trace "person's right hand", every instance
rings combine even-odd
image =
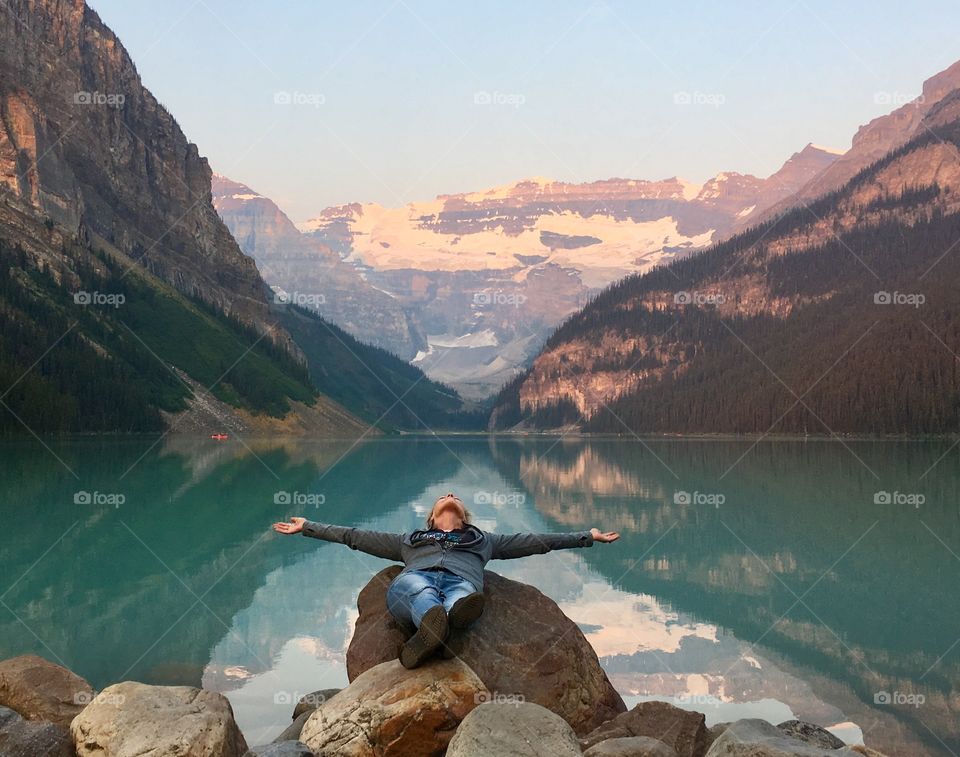
[[[273,530],[282,534],[295,534],[301,532],[306,521],[306,518],[294,516],[290,518],[290,522],[278,522],[273,524]]]
[[[591,528],[591,534],[595,542],[610,543],[619,539],[619,533],[613,531],[607,532],[603,532],[596,528]]]

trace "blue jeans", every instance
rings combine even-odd
[[[419,628],[421,619],[426,612],[436,605],[442,605],[448,613],[456,601],[476,591],[472,583],[446,570],[414,570],[401,573],[390,584],[387,594],[387,604],[389,612],[399,621]]]

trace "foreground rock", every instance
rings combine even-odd
[[[73,720],[70,729],[78,757],[241,757],[247,750],[247,746],[235,722],[231,706],[225,697],[215,692],[184,686],[152,686],[135,682],[124,682],[107,687]]]
[[[567,722],[551,711],[539,705],[526,702],[487,702],[476,708],[464,719],[450,743],[446,757],[527,757],[531,755],[549,755],[553,757],[580,757],[581,753],[575,734]]]
[[[485,575],[486,606],[483,615],[467,633],[467,642],[461,658],[497,696],[517,695],[528,702],[539,704],[561,716],[579,734],[586,733],[627,709],[603,671],[595,652],[580,630],[553,601],[534,588],[487,571]],[[398,626],[386,608],[385,595],[389,583],[402,569],[398,566],[389,566],[376,575],[361,592],[358,599],[359,617],[347,654],[347,673],[351,681],[374,666],[396,658],[408,632]]]
[[[319,706],[305,722],[299,738],[319,757],[336,755],[340,757],[420,757],[443,754],[461,721],[479,703],[489,698],[489,693],[475,673],[458,659],[433,661],[415,670],[405,670],[397,660],[383,663],[363,672],[346,688]]]
[[[728,722],[720,722],[710,726],[707,730],[705,743],[707,750],[713,743],[726,729],[730,723]]]
[[[701,757],[707,749],[707,731],[703,714],[678,708],[665,702],[651,701],[638,704],[632,709],[599,726],[580,740],[583,749],[587,750],[596,744],[609,739],[643,736],[657,740],[672,748],[679,757]]]
[[[798,720],[789,720],[776,725],[777,729],[786,735],[808,744],[826,749],[842,749],[846,744],[833,734],[818,725]]]
[[[35,655],[24,655],[0,661],[0,705],[10,708],[29,720],[49,721],[65,729],[69,728],[71,721],[93,698],[94,692],[89,683],[69,670]]]
[[[659,740],[643,736],[616,738],[604,740],[591,747],[584,753],[584,757],[676,757],[676,751]]]
[[[50,722],[25,720],[20,714],[9,708],[0,706],[0,754],[4,757],[72,757],[74,753],[73,744],[67,731],[63,728]]]
[[[706,757],[856,757],[857,752],[848,747],[838,748],[818,746],[787,735],[783,731],[764,720],[756,719],[745,719],[731,723],[712,745],[707,753]],[[800,732],[814,732],[816,727],[809,724],[802,724],[810,728],[799,728]],[[821,740],[816,736],[810,736],[814,741]]]

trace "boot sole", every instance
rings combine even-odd
[[[449,623],[451,628],[458,629],[465,629],[480,617],[483,611],[485,602],[484,595],[478,592],[474,592],[458,600],[453,606],[449,614]]]
[[[422,618],[419,629],[403,646],[400,657],[400,661],[404,668],[410,669],[418,667],[442,645],[447,636],[449,628],[447,614],[442,606],[438,605],[430,609]]]

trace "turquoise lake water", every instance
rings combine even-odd
[[[250,745],[267,741],[288,724],[295,698],[314,689],[346,685],[344,658],[356,616],[356,596],[367,580],[388,562],[337,545],[269,531],[271,522],[298,514],[314,520],[394,531],[416,529],[436,496],[452,490],[467,502],[479,527],[499,531],[619,530],[623,538],[614,544],[491,563],[488,568],[538,586],[580,625],[627,704],[654,697],[706,713],[709,722],[761,716],[777,723],[795,716],[825,725],[851,743],[861,740],[892,755],[949,755],[960,750],[960,447],[947,442],[626,440],[622,439],[407,438],[345,442],[186,439],[168,437],[0,442],[0,565],[0,658],[31,652],[65,664],[99,688],[120,680],[203,686],[226,694]]]

